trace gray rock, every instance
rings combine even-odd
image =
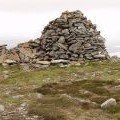
[[[99,55],[94,55],[94,58],[103,59],[107,56],[106,55],[98,54]]]
[[[3,62],[9,64],[15,64],[16,62],[16,61],[9,59],[7,59]]]
[[[105,40],[105,38],[100,35],[99,37],[98,35],[98,39],[102,41],[103,43]]]
[[[34,47],[39,47],[39,44],[36,42],[32,42],[28,44],[31,46]]]
[[[4,105],[1,105],[0,103],[0,113],[5,111],[5,109]]]
[[[52,64],[65,63],[69,63],[69,61],[67,60],[61,59],[57,59],[59,60],[52,60],[51,62]]]
[[[43,95],[40,93],[36,93],[36,97],[39,99],[43,98]]]
[[[58,41],[60,43],[65,43],[65,37],[63,36],[61,36]]]
[[[63,31],[62,29],[62,33],[65,35],[69,35],[70,34],[68,29],[64,29]]]
[[[84,57],[81,53],[79,56],[79,58],[83,58]]]
[[[92,47],[91,46],[91,44],[89,43],[87,43],[83,46],[86,48]]]
[[[35,39],[34,42],[38,44],[40,44],[40,39],[38,38],[39,39]]]
[[[67,50],[67,48],[64,44],[58,43],[56,43],[57,46],[62,49]]]
[[[79,27],[77,28],[83,30],[81,31],[86,31],[86,28],[83,23],[79,23],[75,24]]]
[[[90,60],[94,59],[93,58],[91,54],[85,54],[85,57]]]
[[[39,64],[44,65],[50,65],[50,62],[48,61],[38,61],[35,63]]]
[[[72,57],[78,58],[78,54],[71,54]]]
[[[76,42],[78,43],[72,44],[69,48],[69,50],[73,52],[74,53],[78,53],[81,47],[81,42]]]
[[[55,56],[55,51],[51,51],[47,54],[53,57]]]
[[[61,59],[69,59],[69,56],[66,54],[62,54],[58,57]]]
[[[101,108],[104,109],[105,109],[116,106],[117,104],[115,99],[113,98],[111,98],[109,99],[103,103],[101,104]]]

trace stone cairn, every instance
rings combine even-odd
[[[78,60],[79,58],[91,60],[98,59],[106,59],[108,56],[108,54],[105,48],[104,41],[105,39],[101,36],[99,31],[96,30],[96,25],[92,24],[90,20],[86,20],[88,19],[82,15],[84,14],[80,11],[78,11],[70,12],[66,11],[65,13],[64,11],[60,17],[50,22],[44,29],[42,33],[42,35],[40,39],[40,44],[41,50],[39,51],[40,53],[40,58],[43,58],[43,60],[61,59],[72,60]]]
[[[35,40],[31,40],[28,42],[20,44],[16,47],[8,51],[5,55],[6,60],[10,62],[10,60],[12,60],[11,62],[25,63],[50,64],[48,63],[55,61],[53,62],[64,60],[69,61],[88,60],[99,60],[108,59],[109,57],[105,47],[105,39],[100,35],[100,31],[97,31],[96,26],[97,25],[92,24],[92,22],[85,17],[82,12],[77,10],[72,12],[67,11],[63,12],[61,16],[50,22],[49,23],[44,29],[40,38],[38,38]],[[2,48],[4,48],[4,46],[0,46],[0,56],[1,54],[1,49],[4,51]]]

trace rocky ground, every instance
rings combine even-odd
[[[57,65],[53,66],[43,69],[36,69],[27,71],[23,70],[21,66],[16,65],[12,66],[3,66],[5,67],[0,66],[0,120],[120,120],[120,71],[120,61],[105,61],[103,62],[86,62],[81,64],[77,64],[70,66],[61,66]],[[101,108],[101,104],[110,98],[114,98],[114,102],[112,106],[109,106],[110,104],[107,103],[108,106],[104,108]]]

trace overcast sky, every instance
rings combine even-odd
[[[90,20],[99,27],[96,28],[101,31],[102,35],[106,38],[107,42],[106,43],[108,47],[108,48],[113,49],[112,46],[115,45],[119,46],[120,44],[120,35],[119,37],[120,31],[120,0],[0,0],[0,44],[7,43],[11,47],[15,46],[17,43],[27,41],[30,39],[33,39],[40,36],[44,26],[48,24],[48,22],[60,16],[61,12],[65,11],[66,10],[72,11],[73,10],[81,10],[88,19],[92,19]]]

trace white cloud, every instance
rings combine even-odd
[[[90,9],[98,8],[115,7],[115,8],[118,7],[119,9],[120,5],[120,0],[0,0],[0,10],[17,11],[40,11],[38,10],[43,11],[55,10],[59,9],[57,10],[64,9],[83,9],[81,8]]]

